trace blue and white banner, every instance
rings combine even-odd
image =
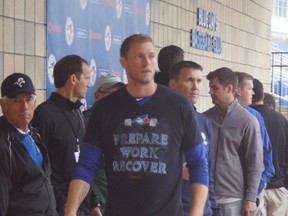
[[[95,101],[94,94],[96,80],[102,75],[109,74],[117,74],[126,84],[127,80],[126,75],[121,66],[119,61],[120,55],[120,47],[123,40],[128,36],[135,33],[139,33],[150,34],[150,16],[151,0],[60,0],[49,0],[47,3],[47,49],[46,94],[46,98],[50,97],[51,92],[55,90],[53,75],[53,70],[54,66],[59,59],[66,55],[75,54],[79,55],[88,61],[90,65],[91,77],[91,88],[88,90],[85,104],[90,107]]]

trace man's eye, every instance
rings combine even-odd
[[[26,101],[27,103],[31,103],[35,100],[32,98],[27,98]]]
[[[13,102],[18,103],[20,102],[20,99],[18,98],[13,98]]]

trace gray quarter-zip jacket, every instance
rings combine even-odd
[[[221,119],[219,108],[216,105],[203,113],[209,118],[212,124],[216,158],[214,171],[215,189],[216,196],[220,196],[230,198],[239,198],[251,201],[256,201],[258,187],[261,179],[261,174],[264,169],[263,160],[263,150],[259,124],[256,118],[246,110],[235,100],[229,106],[225,117]]]

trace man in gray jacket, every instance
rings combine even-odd
[[[232,216],[252,215],[256,209],[257,190],[260,182],[261,174],[263,170],[263,150],[259,126],[256,118],[249,113],[239,104],[235,98],[235,92],[238,85],[238,80],[237,76],[230,68],[222,67],[208,74],[207,78],[209,81],[210,92],[212,103],[216,105],[203,113],[211,120],[216,156],[214,177],[215,179],[215,189],[216,199],[221,207],[224,216]]]

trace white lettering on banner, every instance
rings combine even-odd
[[[190,45],[191,47],[219,54],[223,53],[222,52],[222,41],[221,37],[215,36],[207,32],[203,32],[198,29],[191,29],[190,36]],[[197,8],[197,26],[213,31],[217,31],[218,25],[218,17],[213,12],[209,12],[201,8]]]

